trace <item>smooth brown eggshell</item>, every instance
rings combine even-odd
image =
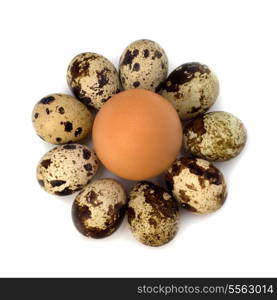
[[[134,89],[119,93],[111,98],[102,108],[96,116],[93,128],[93,143],[98,157],[108,170],[119,176],[131,180],[142,180],[156,176],[168,168],[175,159],[179,152],[182,142],[182,127],[177,113],[172,105],[165,99],[159,95],[145,90]]]

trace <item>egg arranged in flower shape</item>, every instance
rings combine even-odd
[[[119,74],[122,86],[125,90],[137,88],[140,89],[144,89],[152,91],[156,91],[158,87],[166,78],[168,70],[168,59],[166,54],[163,48],[158,44],[151,40],[144,39],[135,41],[126,47],[120,58],[119,67]]]
[[[93,139],[94,147],[98,157],[107,169],[119,176],[131,180],[144,180],[158,175],[167,169],[176,158],[180,150],[182,142],[182,128],[180,120],[176,111],[172,105],[165,99],[159,95],[149,91],[140,89],[134,89],[125,91],[113,96],[110,100],[106,102],[96,116],[93,127]]]

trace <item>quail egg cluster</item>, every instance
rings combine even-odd
[[[37,166],[36,175],[39,185],[48,193],[57,196],[67,196],[79,191],[72,205],[72,220],[77,230],[86,237],[95,239],[107,237],[114,233],[127,215],[129,227],[135,239],[148,246],[160,246],[169,242],[175,237],[178,230],[181,209],[196,214],[210,214],[221,208],[227,198],[227,185],[223,174],[212,162],[227,161],[239,155],[246,143],[247,135],[246,128],[240,119],[230,113],[222,111],[207,112],[217,100],[219,93],[219,81],[213,70],[206,65],[198,62],[189,62],[181,64],[168,75],[168,58],[163,48],[153,40],[141,39],[133,42],[127,46],[119,58],[118,69],[105,56],[92,52],[84,52],[74,57],[68,65],[66,77],[70,93],[54,93],[44,96],[35,104],[32,114],[32,121],[36,134],[46,142],[55,146],[42,156]],[[133,187],[127,193],[128,185],[124,186],[120,178],[95,178],[102,159],[84,139],[91,135],[95,114],[116,94],[129,89],[147,90],[157,94],[170,106],[177,118],[183,125],[183,150],[168,169],[161,174],[159,186],[148,179],[133,183]],[[180,144],[182,135],[180,128]],[[169,164],[175,159],[175,155]]]

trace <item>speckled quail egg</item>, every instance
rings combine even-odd
[[[99,110],[110,97],[120,91],[120,83],[117,71],[113,64],[107,59],[101,55],[94,53],[87,52],[77,55],[70,63],[67,72],[67,82],[72,91],[78,99],[88,106],[93,107]]]
[[[164,50],[155,42],[150,40],[142,39],[143,40],[138,40],[132,43],[125,49],[120,58],[119,67],[120,80],[124,89],[130,89],[137,88],[155,91],[156,89],[166,78],[168,70],[168,60]]]
[[[166,173],[165,177],[167,185],[176,199],[180,202],[183,207],[198,214],[204,214],[214,212],[222,206],[227,196],[227,190],[225,180],[223,174],[214,166],[209,162],[205,160],[197,158],[180,158],[174,162]]]
[[[53,144],[64,144],[70,142],[76,142],[86,137],[91,131],[93,120],[93,116],[86,106],[72,96],[64,94],[51,94],[41,99],[34,107],[32,115],[32,119],[34,127],[38,135],[44,140]]]
[[[184,139],[185,147],[194,155],[210,161],[225,161],[235,157],[241,152],[245,145],[247,137],[247,132],[242,122],[235,116],[229,113],[221,111],[217,111],[204,114],[189,122],[185,128],[184,133]]]
[[[77,196],[72,207],[72,217],[75,225],[79,232],[88,237],[97,238],[102,238],[111,235],[119,226],[124,217],[127,204],[125,192],[122,186],[115,179],[100,179],[93,182],[84,188]]]
[[[46,153],[39,162],[37,169],[37,179],[40,185],[49,193],[61,196],[69,195],[82,188],[90,181],[97,171],[99,163],[94,152],[85,146],[78,144],[66,144],[68,145],[58,146]]]
[[[138,183],[137,183],[131,191],[129,196],[130,200],[128,204],[128,221],[132,232],[136,239],[146,245],[153,246],[160,246],[172,240],[177,231],[179,218],[178,202],[173,197],[162,188],[150,182],[143,181]]]
[[[162,96],[169,100],[176,109],[181,119],[190,119],[208,110],[215,102],[219,93],[219,83],[214,73],[205,65],[195,62],[190,63],[186,63],[173,70],[164,83],[160,86],[159,92]]]

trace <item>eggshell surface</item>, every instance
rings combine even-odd
[[[46,192],[60,196],[64,196],[69,195],[83,188],[87,184],[88,184],[97,171],[99,164],[95,153],[86,146],[79,144],[68,144],[64,145],[58,146],[47,152],[41,159],[37,167],[37,179],[39,183]]]
[[[159,95],[149,91],[136,89],[126,91],[122,92],[112,97],[102,108],[97,115],[93,127],[93,139],[94,147],[98,157],[107,169],[119,176],[131,180],[141,180],[150,178],[155,176],[166,170],[175,159],[179,152],[182,142],[182,127],[177,113],[173,106],[165,99]]]
[[[63,144],[71,142],[76,142],[86,137],[91,131],[93,120],[93,116],[86,106],[72,96],[65,94],[51,94],[41,99],[35,106],[33,110],[32,117],[33,125],[39,137],[48,142],[54,144]]]
[[[184,157],[175,161],[166,173],[165,177],[168,188],[183,207],[197,214],[205,214],[213,212],[219,209],[223,204],[227,195],[227,190],[224,175],[214,165],[204,159]]]
[[[163,83],[159,92],[162,96],[169,100],[176,109],[181,119],[183,120],[193,118],[208,110],[215,102],[219,93],[219,83],[215,74],[210,70],[208,66],[195,62],[190,63],[186,63],[173,70],[164,83]]]
[[[121,56],[119,66],[119,70],[120,78],[122,85],[125,90],[134,88],[150,90],[151,91],[155,91],[156,89],[166,78],[168,70],[168,60],[165,52],[160,45],[153,41],[145,39],[141,39],[143,40],[138,40],[130,44],[124,51]]]
[[[93,107],[99,110],[109,98],[120,90],[120,83],[118,74],[113,64],[107,59],[101,55],[94,53],[86,52],[75,56],[68,66],[67,75],[67,81],[70,88],[74,94],[78,99],[89,107]]]
[[[108,178],[94,181],[83,189],[77,196],[72,207],[72,216],[74,224],[81,234],[93,238],[102,238],[111,235],[119,226],[124,217],[126,208],[126,197],[125,192],[121,184],[114,180]]]
[[[204,114],[194,119],[185,127],[184,134],[184,143],[186,148],[195,156],[211,161],[225,161],[236,157],[243,149],[246,143],[247,137],[247,131],[242,121],[230,113],[218,111]]]
[[[150,246],[160,246],[165,244],[172,240],[176,234],[178,227],[179,217],[179,213],[177,201],[163,188],[147,181],[143,181],[136,184],[131,191],[129,196],[130,200],[128,204],[128,222],[135,238],[144,244]]]

